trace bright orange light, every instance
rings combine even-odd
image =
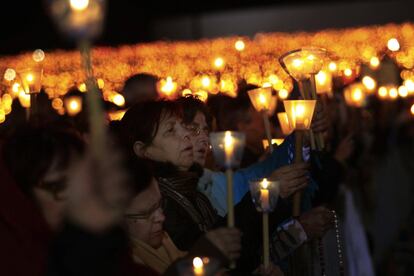
[[[203,78],[202,76],[201,83],[204,88],[209,88],[211,84],[211,81],[209,77],[208,76],[204,76]]]
[[[288,98],[289,94],[289,92],[285,89],[281,89],[278,93],[279,98],[283,100]]]
[[[100,78],[100,79],[97,80],[97,84],[99,89],[103,89],[105,85],[105,84],[104,80]]]
[[[34,78],[34,76],[33,75],[29,73],[26,77],[26,79],[29,83],[33,82]]]
[[[371,91],[375,89],[376,85],[376,84],[375,80],[371,77],[369,76],[365,76],[364,78],[363,76],[362,82],[367,89]]]
[[[85,83],[81,83],[78,87],[79,91],[84,92],[88,91],[87,90],[86,84]]]
[[[400,86],[398,89],[398,95],[403,98],[407,97],[408,95],[408,91],[407,87],[403,86]]]
[[[360,88],[356,88],[353,92],[352,95],[352,99],[357,102],[358,101],[360,101],[362,99],[363,93],[361,89]]]
[[[214,66],[219,69],[223,68],[224,64],[224,62],[223,58],[219,57],[215,59],[214,62]]]
[[[398,40],[396,38],[392,38],[388,40],[387,46],[390,51],[398,51],[400,49],[400,45]]]
[[[379,97],[384,98],[386,98],[388,94],[388,92],[387,88],[382,86],[382,88],[381,86],[378,90],[378,93]]]
[[[57,110],[62,109],[63,107],[63,103],[62,99],[58,98],[56,98],[52,100],[52,107]]]
[[[389,89],[389,95],[391,99],[394,99],[398,97],[398,92],[397,88],[393,88]]]
[[[337,69],[337,64],[334,62],[330,62],[328,66],[328,67],[331,72],[335,72]]]
[[[118,106],[122,107],[123,105],[124,107],[125,101],[125,97],[124,99],[123,95],[119,94],[115,94],[112,98],[112,102]]]
[[[161,80],[161,86],[160,91],[165,95],[168,97],[172,95],[176,90],[177,88],[177,84],[173,81],[172,77],[168,76],[165,80]]]
[[[348,68],[347,67],[344,71],[344,75],[348,77],[351,77],[353,72],[352,73],[352,69]]]
[[[292,61],[292,65],[297,68],[300,68],[303,64],[304,62],[300,59],[296,59]]]
[[[324,85],[325,84],[327,80],[327,76],[326,72],[325,72],[321,70],[315,77],[317,82],[321,85]]]
[[[81,11],[85,10],[88,6],[89,4],[89,0],[70,0],[70,5],[72,9],[77,11]]]
[[[8,81],[11,81],[15,79],[16,75],[16,73],[14,69],[10,68],[6,69],[6,70],[4,74],[4,79]]]
[[[38,49],[34,51],[32,57],[35,62],[39,62],[43,61],[45,57],[45,53],[40,49]]]
[[[412,105],[410,110],[412,115],[414,115],[414,104]]]
[[[410,79],[409,79],[405,81],[404,80],[404,85],[410,93],[414,92],[414,81]]]
[[[235,42],[235,49],[238,51],[243,51],[245,48],[245,43],[241,40],[239,40]]]
[[[371,58],[370,61],[370,67],[374,69],[378,68],[379,64],[380,66],[380,61],[378,57],[375,56]]]

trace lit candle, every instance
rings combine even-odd
[[[260,193],[261,205],[262,209],[264,212],[268,211],[270,206],[269,203],[269,192],[268,188],[269,184],[268,180],[265,178],[264,178],[260,185],[261,185]]]
[[[199,276],[204,275],[204,265],[203,260],[199,257],[195,257],[193,260],[193,269],[194,275]]]
[[[82,100],[80,96],[71,96],[66,99],[65,100],[65,107],[66,111],[69,116],[74,116],[78,114],[82,109]]]
[[[277,115],[280,125],[282,132],[285,136],[289,135],[293,130],[290,125],[288,119],[287,113],[285,112],[281,112],[277,114]]]
[[[226,131],[225,133],[224,142],[224,147],[226,162],[226,164],[229,168],[231,164],[231,161],[234,149],[234,139],[232,136],[230,131]]]

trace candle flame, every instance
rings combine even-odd
[[[362,98],[362,90],[360,88],[356,88],[353,92],[352,95],[352,99],[356,102],[360,101]]]
[[[269,183],[267,179],[268,178],[264,178],[261,183],[261,187],[264,189],[268,189]]]
[[[292,63],[294,67],[299,68],[303,65],[303,61],[300,59],[294,59]]]
[[[368,76],[364,76],[366,77],[363,77],[362,82],[367,89],[370,90],[374,90],[376,86],[376,82],[375,81],[372,77]]]
[[[334,62],[330,62],[328,68],[329,66],[329,70],[332,72],[335,72],[337,69],[337,64]]]
[[[72,9],[77,11],[81,11],[85,10],[88,6],[89,4],[89,0],[70,0],[70,5]]]
[[[234,138],[232,136],[230,131],[226,131],[225,133],[224,142],[224,147],[225,151],[228,156],[230,155],[233,149],[234,143]]]
[[[378,90],[378,94],[381,98],[385,98],[386,97],[388,93],[387,88],[382,86],[382,88],[381,86]]]
[[[414,115],[414,104],[412,105],[410,110],[412,115]]]
[[[235,49],[238,51],[243,51],[245,48],[245,43],[241,40],[239,40],[235,42]]]
[[[266,98],[263,94],[260,93],[259,97],[259,101],[262,105],[266,105],[266,101],[267,103]]]
[[[392,39],[388,40],[387,46],[390,51],[398,51],[400,49],[400,45],[398,40],[395,38],[390,38]]]
[[[296,104],[295,113],[296,117],[303,117],[305,113],[305,107],[303,105],[299,104],[297,106]]]
[[[279,98],[282,99],[287,99],[289,95],[289,92],[285,89],[281,89],[278,93]]]
[[[203,265],[203,260],[199,257],[195,257],[193,260],[193,265],[194,269],[195,269],[199,270],[203,268],[204,264]]]
[[[30,73],[26,76],[26,80],[29,82],[33,82],[34,78],[34,76]]]
[[[380,61],[378,57],[375,56],[370,59],[370,63],[371,67],[375,69],[376,68],[380,65]]]

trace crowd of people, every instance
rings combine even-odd
[[[373,275],[375,231],[368,232],[367,226],[379,227],[369,219],[375,203],[371,184],[381,168],[375,157],[387,155],[389,124],[386,117],[374,122],[374,112],[381,108],[373,101],[373,111],[349,110],[339,92],[330,98],[324,96],[318,103],[312,123],[312,130],[323,133],[327,148],[323,151],[310,150],[308,138],[303,145],[303,162],[294,162],[295,133],[290,133],[272,153],[263,149],[262,140],[265,136],[263,118],[250,103],[246,92],[254,87],[240,82],[237,98],[220,95],[211,96],[206,103],[192,96],[169,100],[160,98],[156,89],[156,78],[145,74],[125,81],[123,92],[127,110],[121,121],[107,121],[107,143],[98,160],[91,150],[87,106],[74,117],[56,115],[47,100],[37,102],[39,113],[33,113],[28,121],[19,112],[23,110],[16,105],[1,128],[0,145],[0,241],[1,275],[187,275],[182,271],[193,268],[188,261],[197,256],[207,256],[217,264],[213,275],[358,275]],[[225,173],[215,163],[211,153],[209,132],[226,130],[241,131],[247,136],[241,167],[234,172],[234,195],[235,227],[227,227],[226,218],[228,211]],[[249,182],[264,177],[280,182],[280,196],[276,207],[269,217],[271,266],[263,267],[261,215],[256,209],[250,195]],[[399,143],[399,158],[409,157],[413,150],[413,122],[402,118],[399,127],[392,131],[395,144]],[[292,195],[301,190],[303,194],[300,216],[292,216]],[[275,137],[282,135],[277,122],[272,119],[272,132]],[[384,275],[395,268],[395,261],[381,266]],[[350,212],[370,205],[366,212]],[[407,168],[407,177],[401,181],[409,180],[413,173]],[[294,91],[291,97],[300,97],[299,93]],[[412,229],[406,226],[405,231],[411,233]],[[408,205],[406,218],[411,214]],[[356,240],[352,233],[360,233]]]

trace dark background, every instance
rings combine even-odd
[[[377,1],[373,2],[361,1],[310,0],[306,1],[298,0],[216,0],[203,1],[197,0],[189,1],[185,0],[165,1],[150,0],[145,2],[141,0],[109,0],[105,31],[101,37],[96,43],[100,45],[112,45],[127,44],[166,39],[174,40],[179,39],[185,40],[232,35],[247,35],[252,36],[259,31],[293,31],[304,30],[310,31],[332,27],[342,27],[410,21],[414,21],[414,1]],[[1,32],[0,55],[16,54],[25,51],[41,48],[46,50],[60,48],[74,48],[71,44],[63,40],[56,30],[46,12],[45,5],[46,1],[38,0],[26,1],[2,1]]]

